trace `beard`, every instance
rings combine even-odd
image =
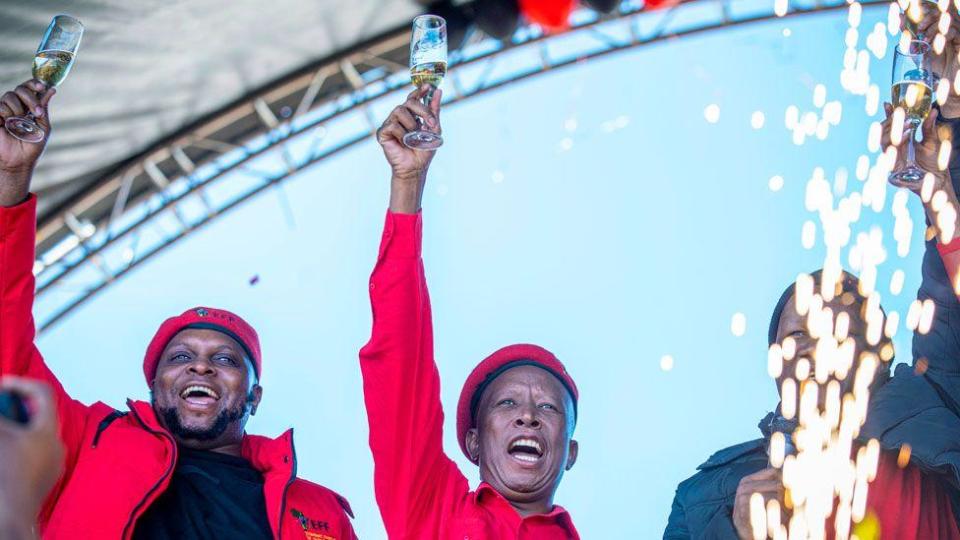
[[[163,420],[164,424],[176,440],[210,441],[216,439],[222,435],[232,423],[242,420],[246,413],[246,403],[240,402],[234,408],[221,411],[216,417],[212,425],[206,428],[197,428],[184,425],[175,407],[158,409]]]

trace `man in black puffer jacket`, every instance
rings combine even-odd
[[[765,416],[758,425],[763,437],[720,450],[698,467],[698,472],[678,486],[664,536],[665,540],[752,538],[749,519],[749,497],[754,491],[776,499],[782,488],[778,470],[770,468],[768,452],[770,438],[775,431],[790,435],[796,426],[796,419],[784,419],[778,407]],[[797,344],[795,358],[811,358],[817,342],[806,332],[806,318],[797,314],[794,295],[795,284],[791,284],[780,297],[771,319],[768,335],[769,345],[791,339]],[[858,280],[845,272],[841,281],[842,292],[824,304],[838,314],[844,312],[850,316],[849,336],[856,342],[856,359],[862,351],[870,350],[879,355],[879,349],[889,343],[883,340],[874,348],[868,344],[865,335],[865,325],[861,313],[865,300],[858,292]],[[878,368],[872,388],[880,388],[888,379],[890,362],[883,362]],[[782,387],[783,380],[794,373],[794,362],[785,362],[783,372],[777,382],[778,393]],[[854,377],[850,375],[841,384],[843,394],[851,390]],[[813,275],[818,291],[822,273],[818,270]],[[851,373],[855,372],[859,362],[855,361]]]

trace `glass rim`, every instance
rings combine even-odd
[[[442,28],[446,26],[446,22],[444,18],[437,15],[429,14],[424,14],[418,16],[414,18],[412,22],[413,26],[419,26],[432,29],[437,29]],[[425,22],[427,21],[437,21],[440,23],[434,26],[428,26]]]
[[[906,56],[915,56],[927,53],[931,50],[931,45],[926,41],[918,39],[912,39],[906,42],[908,46],[911,50],[904,51],[902,47],[903,42],[898,42],[895,48],[896,52]],[[919,50],[915,52],[911,52],[914,45],[920,45]]]
[[[52,22],[59,19],[65,19],[76,24],[81,28],[85,28],[83,24],[80,20],[73,16],[65,13],[55,14],[51,19],[51,23]]]

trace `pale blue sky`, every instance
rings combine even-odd
[[[580,386],[579,461],[563,482],[556,501],[569,509],[584,538],[656,538],[662,533],[676,484],[716,449],[757,436],[756,422],[776,404],[775,387],[766,374],[766,325],[780,290],[801,271],[818,268],[823,258],[822,240],[809,252],[800,247],[804,187],[815,166],[823,166],[831,179],[839,166],[852,171],[848,190],[861,187],[852,174],[857,156],[866,152],[867,119],[862,98],[843,94],[839,84],[847,16],[839,12],[743,27],[655,45],[548,73],[448,108],[443,114],[446,144],[435,159],[425,200],[425,261],[434,305],[436,346],[446,411],[446,447],[475,481],[477,470],[461,457],[453,436],[452,412],[463,380],[476,362],[501,345],[526,340],[551,348],[566,364]],[[293,225],[284,217],[277,191],[269,190],[134,271],[47,332],[39,343],[51,366],[76,398],[122,407],[125,397],[146,398],[140,365],[145,346],[163,318],[198,304],[221,306],[241,313],[260,331],[264,352],[264,401],[248,431],[272,435],[295,425],[300,474],[347,495],[357,513],[356,527],[362,538],[384,537],[374,498],[357,352],[369,335],[370,321],[366,282],[374,261],[387,200],[388,169],[372,139],[292,178],[282,187],[293,209]],[[811,90],[820,81],[844,104],[843,123],[825,140],[795,146],[782,122],[789,104],[812,111]],[[919,283],[920,227],[916,228],[911,256],[900,260],[891,248],[880,282],[884,292],[893,268],[907,271],[907,283],[900,297],[885,296],[885,308],[904,312]],[[747,333],[738,339],[729,330],[735,311],[747,315]],[[871,70],[886,94],[890,55]],[[883,214],[863,219],[891,231],[890,192]],[[711,102],[722,107],[719,124],[707,124],[702,111]],[[886,17],[883,8],[866,10],[862,29]],[[767,115],[765,128],[750,128],[750,114],[758,109]],[[775,173],[785,177],[784,189],[774,194],[766,185]],[[675,356],[675,369],[663,373],[658,364],[665,353]],[[900,360],[909,360],[909,337],[900,331]],[[620,130],[606,132],[603,125],[622,117]],[[919,207],[911,200],[914,223],[923,223]]]

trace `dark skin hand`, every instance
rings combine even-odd
[[[918,28],[924,40],[931,44],[931,61],[930,68],[935,72],[952,83],[960,66],[957,60],[960,49],[960,18],[954,13],[951,17],[951,21],[945,36],[945,47],[938,56],[932,46],[934,40],[939,31],[938,26],[941,14],[936,8],[929,10],[923,10],[924,15],[918,24]],[[953,119],[960,118],[960,99],[952,90],[950,95],[941,108],[943,117]]]
[[[217,331],[204,329],[188,329],[177,333],[163,351],[152,386],[153,404],[164,427],[170,431],[179,445],[192,449],[214,451],[240,457],[244,428],[249,416],[254,414],[262,396],[262,388],[257,384],[255,372],[241,345],[233,339]],[[174,414],[178,426],[174,426],[163,414],[164,409]],[[218,418],[222,419],[221,429],[217,429]],[[198,386],[207,390],[188,390]]]
[[[36,121],[46,132],[46,138],[39,143],[27,143],[16,139],[0,126],[0,206],[5,207],[15,206],[25,201],[29,194],[33,170],[49,139],[51,131],[49,120],[48,105],[56,90],[52,88],[48,90],[43,84],[35,80],[29,80],[0,97],[0,123],[13,116],[22,116],[32,111]]]
[[[778,500],[783,509],[784,493],[784,488],[782,484],[782,476],[780,470],[770,467],[745,477],[741,480],[736,491],[733,515],[733,522],[739,538],[743,540],[753,540],[754,536],[750,518],[750,499],[754,493],[759,493],[763,496],[765,508],[768,500]]]
[[[30,414],[29,424],[23,426],[0,417],[0,477],[0,537],[14,539],[34,538],[33,527],[44,500],[63,472],[64,450],[58,434],[58,423],[53,395],[49,387],[41,382],[13,377],[6,377],[0,381],[0,389],[11,391],[26,400]]]
[[[481,479],[506,498],[521,516],[549,513],[553,508],[553,498],[564,473],[574,465],[578,452],[578,443],[571,438],[575,421],[572,397],[560,381],[546,370],[533,366],[517,366],[506,371],[489,384],[482,395],[477,409],[477,426],[466,433],[466,446],[473,461],[479,465]]]
[[[424,85],[409,94],[406,101],[393,110],[376,133],[377,139],[391,168],[391,183],[390,210],[395,213],[414,214],[419,211],[427,173],[435,152],[408,148],[403,142],[403,137],[406,133],[419,129],[416,117],[424,119],[424,129],[438,133],[442,132],[439,117],[442,91],[436,90],[429,107],[419,101],[429,90],[429,85]]]
[[[947,198],[947,203],[960,211],[960,206],[948,171],[939,169],[937,159],[942,140],[946,138],[946,133],[942,133],[947,127],[935,125],[939,114],[934,108],[921,126],[923,140],[915,145],[915,158],[918,165],[924,170],[933,174],[934,181],[931,193],[943,191]],[[884,103],[886,117],[882,124],[881,148],[887,148],[891,143],[891,131],[893,107],[890,103]],[[905,128],[901,143],[897,148],[897,166],[901,167],[904,162],[907,150],[908,130]],[[929,201],[924,202],[925,211],[931,223],[936,224],[937,220],[931,197]],[[952,238],[943,243],[948,243],[960,233],[960,226]],[[960,99],[954,96],[952,102],[957,103]],[[918,193],[918,188],[913,192]]]

